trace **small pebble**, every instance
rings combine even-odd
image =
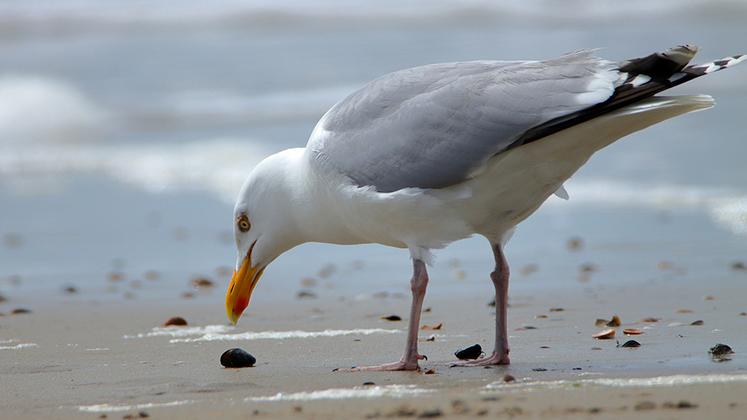
[[[313,299],[318,298],[316,294],[312,292],[304,290],[302,290],[297,293],[296,297],[299,299]]]
[[[708,351],[714,359],[725,359],[729,355],[735,353],[730,346],[723,344],[717,344]]]
[[[479,358],[482,353],[482,347],[478,344],[474,345],[458,351],[454,353],[457,358],[461,360],[471,360]]]
[[[192,280],[191,283],[194,287],[202,288],[206,288],[213,287],[214,285],[213,281],[207,278],[203,277],[199,277]]]
[[[692,326],[700,326],[704,325],[704,321],[702,320],[696,320],[689,324]]]
[[[548,370],[545,368],[533,368],[532,371],[539,372],[544,372]]]
[[[735,261],[737,262],[732,263],[731,268],[733,270],[738,271],[747,270],[747,267],[744,262],[740,261]]]
[[[560,312],[564,311],[564,308],[559,308],[560,307],[556,308],[551,308],[550,307],[549,312]]]
[[[634,340],[629,340],[619,346],[625,348],[636,348],[641,346],[641,345],[638,341]]]
[[[608,329],[592,335],[593,338],[603,340],[607,339],[611,339],[615,337],[615,330],[613,329]]]
[[[23,314],[28,314],[32,312],[30,309],[24,308],[17,308],[15,309],[14,309],[10,312],[12,315]]]
[[[74,294],[78,292],[78,289],[74,286],[67,286],[63,288],[63,290],[64,292],[70,294]]]
[[[381,317],[381,319],[389,321],[400,321],[403,319],[399,316],[397,315],[388,315],[390,316],[385,316]]]
[[[436,370],[432,368],[430,368],[426,370],[425,369],[424,374],[429,375],[431,375],[436,373]]]
[[[256,362],[256,358],[247,352],[239,348],[234,348],[228,350],[221,355],[220,362],[224,367],[229,368],[235,368],[252,367]]]
[[[364,386],[375,386],[375,383],[371,381],[367,381],[362,384]]]
[[[167,320],[163,325],[164,327],[171,326],[187,326],[188,324],[186,320],[184,318],[180,317],[172,317]]]
[[[621,320],[618,315],[614,315],[611,319],[606,325],[609,327],[619,327],[621,324]]]
[[[503,380],[506,384],[507,383],[515,382],[515,377],[509,374],[507,374],[503,376]]]
[[[441,410],[439,409],[433,409],[431,410],[425,410],[418,415],[418,418],[432,418],[441,417],[443,414]]]
[[[583,241],[584,240],[579,237],[573,237],[568,240],[566,244],[567,249],[572,251],[576,251],[581,249],[584,245]]]

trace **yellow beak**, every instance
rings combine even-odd
[[[252,267],[252,255],[253,244],[246,257],[242,262],[239,270],[234,272],[226,294],[226,308],[228,319],[235,325],[248,305],[253,291],[264,271],[264,267]]]

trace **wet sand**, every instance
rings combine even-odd
[[[331,372],[335,368],[392,361],[399,357],[404,343],[409,297],[402,295],[361,298],[325,295],[315,299],[258,300],[236,328],[226,326],[220,287],[199,300],[168,300],[94,301],[80,294],[49,300],[17,302],[12,300],[2,304],[0,356],[2,418],[122,418],[142,413],[157,418],[224,418],[314,416],[322,418],[441,416],[460,414],[521,418],[566,416],[684,418],[736,418],[747,409],[743,397],[747,391],[747,318],[741,285],[733,275],[721,275],[704,284],[684,284],[676,277],[620,287],[583,285],[533,294],[522,292],[511,294],[510,325],[512,366],[486,369],[451,367],[454,351],[477,343],[490,352],[493,338],[493,309],[487,305],[491,296],[448,298],[440,294],[426,300],[422,324],[444,324],[439,331],[421,331],[420,351],[429,358],[421,363],[422,372],[364,373]],[[239,346],[259,359],[254,368],[224,369],[218,364],[221,352]],[[615,340],[594,340],[595,319],[618,315],[622,321]],[[714,362],[707,350],[717,343],[729,344],[736,352],[728,361]],[[172,315],[187,318],[189,327],[157,328]],[[641,342],[641,348],[616,347],[631,338]],[[12,307],[30,307],[31,314],[9,315]],[[628,337],[622,334],[622,328],[639,328],[645,333]],[[394,313],[406,319],[398,322],[383,321],[380,317]],[[516,382],[504,383],[504,375],[512,375]],[[646,317],[660,318],[658,322],[641,322]],[[700,319],[704,325],[689,325]]]

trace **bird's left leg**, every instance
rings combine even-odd
[[[492,244],[492,246],[495,262],[495,269],[490,276],[495,288],[496,318],[495,330],[496,329],[494,352],[491,355],[477,360],[456,363],[455,366],[475,366],[506,365],[510,364],[507,325],[508,288],[509,282],[509,267],[503,251],[503,247],[501,243]]]
[[[411,280],[412,301],[409,322],[408,333],[405,352],[400,361],[376,366],[355,367],[348,369],[339,369],[345,371],[389,371],[412,370],[419,370],[418,360],[427,358],[419,354],[417,349],[420,318],[425,294],[428,282],[428,276],[425,263],[421,260],[417,259],[413,259],[413,276]]]

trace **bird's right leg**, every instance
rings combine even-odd
[[[374,366],[355,367],[348,369],[336,369],[340,371],[388,371],[419,370],[418,360],[426,358],[418,353],[417,346],[421,311],[428,282],[428,276],[425,263],[421,260],[413,259],[413,276],[411,280],[412,301],[405,352],[401,359],[397,362]]]
[[[497,243],[492,245],[495,262],[495,269],[490,276],[495,288],[496,318],[495,327],[496,331],[494,352],[490,356],[472,361],[462,362],[455,364],[458,366],[477,366],[500,365],[510,365],[507,326],[508,290],[509,280],[509,269],[508,264],[502,249],[502,244]]]

